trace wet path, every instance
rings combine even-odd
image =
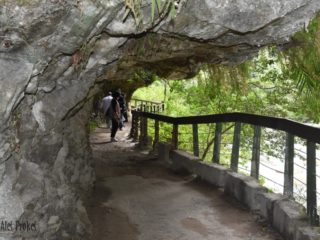
[[[249,240],[272,240],[281,239],[279,235],[270,230],[268,225],[259,221],[257,217],[249,213],[236,202],[224,196],[222,192],[190,175],[177,175],[166,169],[158,163],[155,157],[134,148],[134,144],[124,139],[128,132],[128,127],[123,131],[119,132],[118,137],[123,141],[115,143],[109,143],[110,135],[105,128],[99,128],[91,137],[92,147],[94,156],[97,179],[93,197],[87,209],[93,226],[93,240],[203,240],[207,239],[222,240],[238,240],[242,239]]]

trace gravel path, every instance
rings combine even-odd
[[[87,208],[93,227],[93,233],[92,240],[204,240],[208,239],[217,240],[238,240],[242,239],[249,240],[280,240],[279,235],[271,230],[269,226],[257,217],[249,213],[235,201],[227,197],[218,189],[203,182],[191,175],[177,175],[166,169],[157,161],[155,157],[137,149],[134,143],[125,140],[128,134],[129,126],[117,134],[121,141],[116,143],[109,143],[110,133],[106,128],[98,128],[95,133],[91,135],[91,141],[97,177],[93,196]]]

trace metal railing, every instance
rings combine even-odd
[[[286,135],[284,146],[284,169],[278,170],[283,172],[283,194],[289,197],[293,198],[294,190],[294,179],[295,181],[294,171],[295,137],[299,137],[306,140],[306,205],[308,218],[311,225],[315,226],[319,226],[319,217],[317,207],[317,188],[316,184],[317,180],[316,165],[316,144],[320,144],[320,128],[314,127],[286,119],[241,113],[233,113],[210,115],[183,117],[173,117],[161,115],[149,112],[138,111],[132,110],[132,122],[131,137],[143,144],[148,144],[148,119],[154,120],[154,135],[153,146],[159,142],[160,121],[172,125],[171,144],[173,149],[177,149],[179,141],[179,126],[184,125],[192,125],[193,144],[193,152],[195,156],[199,156],[199,140],[198,125],[203,124],[214,123],[215,125],[213,144],[213,155],[212,162],[220,164],[220,159],[222,142],[221,141],[223,132],[222,127],[222,123],[234,123],[232,141],[232,146],[230,159],[230,169],[237,172],[239,168],[239,158],[241,133],[241,129],[244,124],[250,124],[253,128],[253,133],[251,151],[251,166],[250,175],[259,180],[259,170],[263,163],[260,162],[261,150],[261,132],[262,128],[269,128],[280,131],[284,131]]]
[[[165,107],[164,102],[159,102],[144,100],[133,98],[132,100],[131,98],[132,108],[139,111],[150,112],[159,113],[164,111]]]

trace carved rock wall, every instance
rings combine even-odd
[[[144,17],[138,28],[130,14],[124,22],[124,0],[19,0],[0,1],[0,219],[5,221],[36,222],[36,231],[16,231],[0,232],[0,239],[55,239],[88,239],[90,234],[90,226],[83,204],[91,189],[94,179],[88,139],[87,123],[91,112],[93,97],[104,89],[112,88],[116,86],[127,86],[131,92],[138,86],[127,80],[137,72],[142,70],[155,73],[166,78],[181,78],[193,76],[202,63],[235,64],[250,58],[263,46],[272,43],[280,45],[288,43],[292,34],[304,27],[320,8],[320,0],[185,0],[177,1],[177,15],[174,20],[156,18],[153,25],[151,18],[150,1],[144,1],[141,10]]]

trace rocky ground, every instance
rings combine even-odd
[[[124,131],[118,132],[119,143],[110,143],[110,131],[105,128],[98,128],[90,137],[95,163],[95,169],[97,177],[93,196],[87,207],[92,226],[92,239],[97,240],[182,240],[207,239],[223,240],[227,239],[232,240],[246,239],[275,240],[282,239],[279,235],[271,230],[269,226],[255,215],[250,213],[236,202],[223,194],[220,190],[201,181],[194,176],[177,174],[163,167],[157,160],[155,156],[137,148],[134,143],[127,140],[129,126]]]

